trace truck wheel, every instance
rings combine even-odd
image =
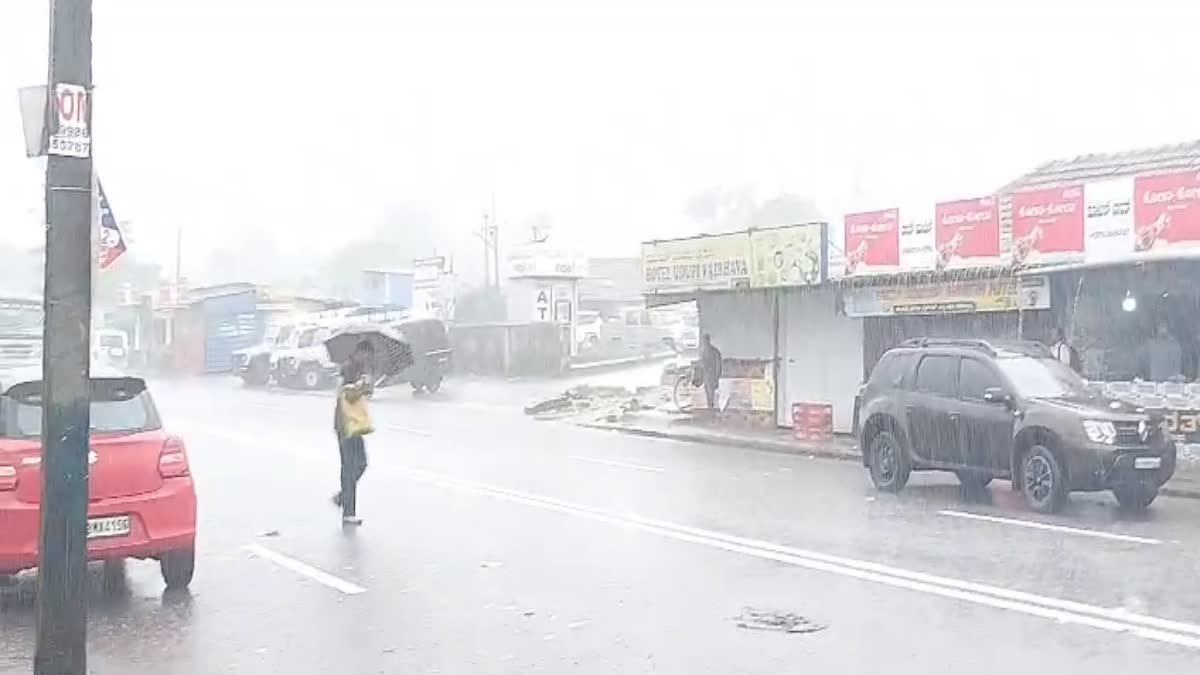
[[[1020,466],[1020,486],[1028,505],[1038,513],[1049,514],[1058,512],[1065,503],[1068,492],[1065,473],[1053,452],[1044,445],[1035,444],[1023,455]]]
[[[1119,486],[1113,489],[1113,493],[1122,509],[1132,512],[1142,512],[1151,505],[1158,495],[1158,487],[1152,483],[1138,482]]]
[[[265,386],[269,383],[270,375],[269,365],[261,359],[256,359],[251,361],[245,374],[244,381],[247,385],[257,387]]]
[[[316,368],[312,367],[308,367],[301,373],[301,380],[305,389],[312,390],[318,389],[322,382],[322,373]]]
[[[430,393],[435,393],[439,390],[443,380],[442,374],[434,374],[426,381],[425,386],[426,390]]]
[[[910,476],[911,468],[904,448],[898,437],[889,430],[885,429],[878,432],[871,441],[869,451],[869,469],[871,480],[878,490],[888,492],[899,492],[904,488]]]
[[[195,560],[194,547],[166,552],[160,559],[160,569],[167,588],[173,590],[185,588],[191,583],[194,574]]]

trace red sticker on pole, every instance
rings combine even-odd
[[[1139,176],[1134,180],[1134,203],[1135,249],[1140,252],[1166,248],[1200,244],[1200,173],[1192,171],[1159,175]]]
[[[1017,192],[1012,195],[1013,263],[1019,264],[1081,258],[1084,250],[1084,200],[1082,186],[1070,186],[1063,188],[1056,188]]]
[[[937,269],[963,265],[977,265],[995,263],[999,257],[999,221],[996,199],[991,196],[940,203],[935,206],[935,231],[937,250]]]
[[[116,221],[101,184],[97,181],[99,196],[100,222],[99,235],[99,249],[98,264],[101,271],[113,265],[118,258],[126,252],[127,246],[119,226]]]
[[[849,275],[898,269],[900,262],[899,227],[899,210],[894,208],[880,211],[850,214],[844,216],[845,234],[845,274]]]

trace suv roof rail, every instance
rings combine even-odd
[[[925,337],[921,338],[914,338],[904,341],[900,346],[909,347],[916,347],[920,348],[934,346],[956,347],[974,349],[984,352],[992,356],[996,356],[996,350],[989,342],[980,339],[962,338],[932,338]]]

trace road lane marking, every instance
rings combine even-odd
[[[424,437],[432,437],[434,434],[430,432],[413,428],[395,425],[384,425],[383,428],[387,429]]]
[[[1163,544],[1162,540],[1090,529],[1078,528],[1017,519],[1013,519],[951,510],[939,510],[938,514],[944,516],[1002,524],[1076,535],[1134,543],[1150,545],[1156,545]]]
[[[574,455],[569,456],[569,458],[576,461],[584,462],[613,467],[630,469],[649,472],[660,473],[665,472],[664,468],[617,461]]]
[[[242,547],[253,556],[263,558],[275,563],[275,564],[347,595],[353,595],[365,593],[367,589],[351,582],[342,579],[295,559],[276,552],[256,544],[247,544]]]
[[[628,514],[623,514],[507,488],[472,482],[416,469],[388,467],[414,480],[442,487],[464,491],[625,527],[677,540],[829,573],[1066,623],[1086,626],[1200,650],[1200,625],[1106,608],[999,587],[892,567],[885,565],[814,552]]]

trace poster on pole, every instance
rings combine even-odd
[[[100,217],[99,228],[99,248],[98,265],[101,270],[109,269],[126,251],[127,247],[125,238],[114,216],[101,183],[97,181]]]
[[[55,87],[53,102],[57,123],[53,134],[49,137],[47,149],[48,154],[68,157],[87,158],[91,153],[90,120],[90,96],[88,90],[79,84],[57,83]]]

